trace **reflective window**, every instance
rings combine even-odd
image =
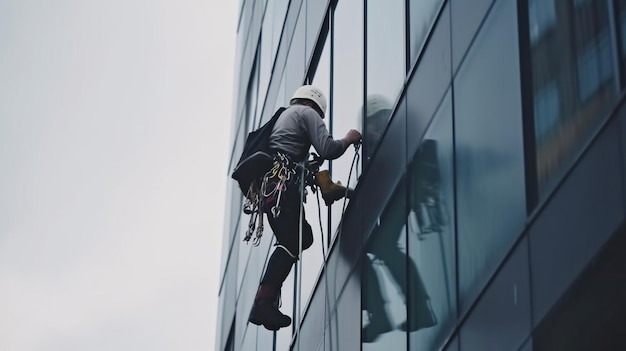
[[[544,87],[536,92],[534,98],[535,133],[536,139],[543,139],[557,130],[559,125],[560,108],[559,91],[556,82],[546,83]]]
[[[226,345],[224,349],[224,351],[233,351],[235,350],[234,345],[234,329],[231,327],[226,343]]]
[[[230,224],[229,228],[234,228],[241,217],[243,201],[243,195],[237,182],[233,180],[231,181],[232,187],[230,193],[230,206],[229,210],[230,220]],[[232,172],[237,163],[242,152],[247,131],[245,127],[245,121],[242,115],[239,121],[239,125],[234,139],[235,141],[231,158],[230,172]]]
[[[363,31],[354,28],[363,28],[363,0],[343,0],[338,2],[337,7],[334,12],[333,29],[334,34],[333,70],[333,86],[332,113],[329,117],[332,122],[332,133],[335,139],[342,138],[351,129],[361,130],[361,123],[363,104]],[[354,149],[350,147],[343,156],[332,161],[332,177],[334,182],[339,181],[344,185],[349,183],[350,187],[354,188],[360,171],[361,162],[353,165]],[[340,223],[344,201],[340,200],[332,205],[331,224],[331,236],[335,234]]]
[[[540,198],[545,196],[564,173],[601,122],[616,97],[609,19],[607,2],[603,0],[570,1],[564,0],[530,0],[528,6],[533,110],[535,128],[537,184]]]
[[[545,350],[569,350],[573,351],[594,350],[626,350],[626,339],[623,334],[626,323],[626,304],[623,297],[626,292],[626,257],[623,253],[626,248],[626,229],[623,225],[595,257],[593,262],[579,276],[537,326],[528,349],[540,351]]]
[[[252,70],[247,92],[246,99],[246,120],[247,132],[250,132],[254,130],[258,127],[258,122],[256,110],[257,110],[258,86],[258,71],[255,66]]]
[[[438,13],[442,0],[423,0],[421,1],[408,1],[409,22],[410,36],[410,64],[412,64],[424,42],[424,41],[432,24]]]
[[[621,69],[620,71],[621,75],[622,89],[626,81],[626,4],[622,1],[615,1],[617,24],[619,52],[619,58]]]
[[[396,0],[367,0],[367,95],[375,98],[375,101],[395,102],[402,88],[406,72],[405,59],[405,24],[404,1]],[[368,130],[374,128],[369,122],[364,123],[363,132],[364,147],[366,155],[371,155],[377,146],[381,134],[379,125],[386,126],[389,119],[391,110],[382,109],[377,104],[368,102],[366,109],[366,116],[379,120],[373,133]]]
[[[530,39],[531,43],[535,43],[541,39],[548,31],[554,29],[556,22],[556,10],[554,0],[529,0],[528,3]]]
[[[374,154],[374,153],[384,134],[392,112],[393,107],[393,103],[388,96],[381,94],[368,94],[366,101],[366,114],[363,121],[363,138],[364,160],[366,166]]]
[[[259,106],[257,110],[261,112],[266,103],[265,99],[267,92],[279,43],[287,7],[289,0],[268,0],[265,10],[262,27],[261,36],[260,68],[259,85]],[[261,116],[261,121],[259,125],[268,120],[276,109],[267,112],[267,116]],[[282,98],[279,106],[283,106]],[[271,107],[273,102],[269,102]]]
[[[299,87],[303,84],[305,77],[305,45],[306,25],[305,6],[301,6],[299,12],[293,34],[286,63],[285,73],[286,85],[286,93],[289,97]]]
[[[303,254],[302,267],[301,311],[304,311],[311,296],[324,260],[322,248],[327,244],[323,243],[326,239],[328,216],[328,212],[319,192],[313,193],[309,187],[305,205],[306,218],[312,228],[314,241],[312,246]],[[317,68],[311,84],[319,88],[328,99],[330,87],[330,41],[327,40],[318,62]],[[328,169],[328,162],[324,162],[320,168],[320,170]],[[328,127],[329,118],[327,113],[324,119]],[[310,152],[315,152],[315,148],[311,148]]]
[[[461,315],[469,307],[521,232],[526,222],[526,185],[525,178],[519,50],[516,0],[507,0],[495,2],[457,73],[454,82],[454,113],[456,202],[459,308]]]
[[[234,245],[239,247],[237,251],[237,260],[238,260],[237,267],[237,291],[238,297],[242,286],[245,284],[242,281],[246,272],[251,252],[257,248],[247,242],[243,241],[244,236],[245,236],[248,229],[248,222],[250,215],[245,215],[241,218],[243,219],[241,224],[238,228],[234,239]],[[255,277],[251,279],[257,279]]]
[[[307,22],[306,51],[307,59],[311,56],[313,49],[316,44],[317,39],[320,34],[320,29],[322,25],[325,15],[325,11],[328,4],[328,0],[305,0]]]
[[[281,296],[280,301],[281,305],[279,309],[282,313],[292,317],[292,325],[288,327],[279,329],[276,333],[276,351],[289,351],[295,325],[297,316],[295,312],[295,301],[294,303],[295,289],[296,265],[294,265],[291,270],[288,276],[284,282],[281,291]],[[264,329],[264,332],[270,333],[270,332]]]
[[[272,71],[272,67],[274,62],[274,53],[272,49],[272,39],[273,14],[272,8],[275,0],[269,0],[264,15],[261,33],[260,52],[258,66],[259,64],[259,106],[258,110],[260,114],[265,104],[265,100]]]
[[[407,338],[406,331],[413,322],[407,320],[407,301],[411,298],[410,306],[414,296],[407,296],[407,265],[410,266],[408,273],[419,277],[418,269],[413,260],[407,256],[406,229],[407,210],[406,205],[406,183],[401,181],[382,214],[370,237],[365,254],[362,259],[362,342],[364,351],[385,350],[405,350],[407,346]]]
[[[408,316],[411,349],[426,350],[435,350],[440,348],[456,320],[456,258],[455,247],[453,154],[452,111],[451,96],[449,92],[410,164],[408,231],[408,252],[412,261],[408,264],[409,296]]]
[[[281,38],[284,22],[290,0],[269,0],[273,5],[273,22],[274,22],[272,30],[272,52],[274,56],[278,48]]]
[[[233,242],[233,237],[237,235],[239,222],[237,222],[241,215],[242,198],[240,188],[234,180],[228,188],[227,195],[227,213],[231,219],[230,226],[225,227],[222,239],[222,256],[221,261],[222,273],[224,270],[229,251]]]
[[[282,75],[281,81],[276,100],[275,105],[273,112],[277,111],[280,107],[284,107],[288,106],[288,103],[285,91],[285,75]],[[269,117],[268,115],[268,119],[272,117]]]

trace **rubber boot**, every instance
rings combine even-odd
[[[349,199],[352,193],[352,189],[348,189],[346,193],[346,187],[342,186],[340,182],[334,183],[331,178],[328,170],[324,170],[317,173],[316,178],[317,183],[322,193],[322,196],[327,206],[330,206],[333,202],[342,198],[347,194]]]
[[[291,318],[288,316],[281,313],[277,307],[279,288],[273,285],[265,284],[260,285],[253,305],[250,313],[249,320],[252,323],[256,325],[262,325],[267,329],[273,331],[291,325]]]

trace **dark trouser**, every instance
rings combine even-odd
[[[300,195],[299,184],[293,184],[288,187],[287,191],[283,192],[280,202],[280,215],[275,219],[270,211],[270,208],[266,208],[268,221],[277,239],[276,246],[270,258],[263,278],[260,284],[269,284],[281,287],[283,283],[289,274],[292,266],[296,261],[299,253],[299,246],[300,208],[302,204]],[[304,209],[302,209],[302,249],[304,250],[310,247],[313,242],[313,236],[311,227],[304,217]]]

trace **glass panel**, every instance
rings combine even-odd
[[[302,265],[301,311],[304,312],[306,305],[309,300],[316,282],[324,260],[322,248],[326,245],[323,241],[325,241],[328,221],[328,213],[323,201],[319,192],[313,193],[309,187],[305,205],[306,218],[312,228],[314,241],[312,246],[303,254]],[[312,84],[320,89],[327,98],[330,88],[330,49],[329,40],[327,40],[320,57],[315,75]],[[320,168],[322,170],[328,168],[328,162],[324,162]],[[329,119],[327,117],[324,120],[328,126]],[[311,148],[310,152],[315,152],[315,148]]]
[[[521,232],[526,222],[526,201],[520,72],[516,0],[505,0],[496,2],[469,50],[454,80],[454,108],[457,235],[459,307],[461,314],[469,306]]]
[[[260,53],[259,66],[259,106],[257,109],[259,113],[261,113],[265,104],[265,100],[272,71],[272,67],[274,62],[274,53],[272,50],[272,26],[274,25],[273,20],[273,12],[274,0],[269,0],[264,15],[261,33]]]
[[[305,77],[305,44],[306,26],[305,7],[301,5],[295,26],[292,39],[289,48],[288,57],[286,63],[285,73],[286,85],[286,94],[290,95],[303,84]]]
[[[224,270],[225,270],[226,261],[228,258],[230,249],[233,242],[233,237],[237,235],[238,231],[238,227],[239,223],[235,222],[234,221],[235,225],[229,227],[225,227],[222,239],[221,262],[221,266],[220,264],[222,275],[220,278],[220,283],[222,282]],[[239,195],[240,191],[238,186],[231,186],[229,190],[229,197],[227,198],[229,205],[233,200],[232,194],[235,190],[237,193],[237,199],[241,198]],[[239,211],[241,209],[236,209]]]
[[[242,279],[244,278],[244,275],[247,268],[250,256],[252,250],[257,249],[252,245],[242,240],[246,233],[248,229],[248,219],[250,215],[246,215],[242,217],[244,220],[246,222],[239,226],[235,235],[234,246],[238,246],[237,255],[238,260],[237,269],[237,294],[239,297],[240,290],[243,285]],[[258,277],[249,277],[256,280]]]
[[[295,325],[295,317],[296,319],[294,298],[295,286],[294,280],[295,276],[295,265],[294,265],[284,283],[281,290],[281,296],[280,300],[281,304],[280,310],[282,313],[292,317],[292,326],[281,328],[276,332],[276,351],[289,351]],[[265,332],[270,333],[270,332],[265,330]]]
[[[616,11],[617,24],[619,52],[619,58],[621,69],[620,71],[621,75],[622,88],[626,82],[626,4],[622,1],[615,1]]]
[[[329,0],[304,0],[306,3],[307,31],[306,38],[306,48],[307,62],[311,55],[320,33],[320,29],[323,22],[325,15],[325,11]]]
[[[536,327],[531,344],[533,350],[541,351],[548,350],[570,350],[574,351],[593,350],[626,350],[626,339],[623,334],[626,323],[626,303],[623,298],[626,293],[626,257],[623,253],[626,249],[626,227],[622,226],[607,243],[595,258],[593,263],[585,269],[558,302],[551,309],[549,313]]]
[[[418,53],[422,46],[432,24],[438,13],[442,0],[423,0],[421,1],[409,1],[408,4],[409,9],[410,49],[410,56],[411,64],[415,60]]]
[[[258,70],[254,67],[253,67],[249,84],[247,92],[246,103],[246,124],[248,133],[254,130],[258,127],[256,123],[257,119],[256,116],[256,112],[258,92]]]
[[[451,94],[448,93],[415,155],[410,165],[408,236],[409,254],[415,265],[409,263],[408,270],[410,298],[409,315],[410,344],[412,349],[427,350],[439,349],[456,323],[456,274],[454,192],[453,154],[454,150],[452,127],[452,115]]]
[[[406,221],[407,217],[406,198],[406,183],[401,181],[382,213],[377,226],[373,230],[363,259],[362,286],[362,334],[363,350],[369,351],[380,350],[406,350],[407,343],[406,327],[401,327],[407,323],[406,295],[407,289],[407,264],[411,266],[412,273],[416,270],[415,264],[407,255],[406,246]],[[394,328],[400,324],[400,329]]]
[[[274,15],[272,33],[272,54],[275,55],[279,45],[281,38],[284,23],[288,7],[290,0],[271,0],[274,2],[273,11]]]
[[[243,195],[237,182],[229,178],[229,180],[231,187],[229,194],[231,200],[228,214],[230,218],[229,224],[229,228],[234,228],[240,218],[242,213]],[[247,133],[245,126],[244,116],[242,114],[234,139],[233,153],[231,159],[230,172],[232,173],[241,155]]]
[[[363,101],[363,32],[354,28],[363,28],[363,0],[341,0],[334,11],[334,24],[333,84],[332,115],[330,116],[332,123],[332,132],[335,138],[341,138],[352,128],[360,131]],[[332,177],[335,182],[340,180],[342,184],[349,184],[353,189],[356,185],[358,176],[360,172],[360,163],[356,163],[350,174],[354,152],[350,147],[344,156],[332,161]],[[341,219],[344,201],[340,200],[334,203],[331,208],[331,236],[335,235]]]
[[[281,82],[277,96],[274,109],[272,113],[272,116],[275,111],[276,111],[281,107],[287,107],[288,105],[287,99],[285,95],[285,75],[282,75]],[[268,121],[270,117],[271,118],[272,117],[268,116]]]
[[[379,129],[383,129],[389,119],[391,111],[389,107],[396,99],[402,88],[406,72],[405,61],[405,28],[404,1],[396,0],[368,0],[367,5],[367,95],[374,100],[368,99],[366,115],[367,121],[363,128],[363,139],[366,159],[373,154],[382,133]],[[372,120],[376,120],[376,129],[372,125]],[[372,133],[367,129],[375,129]]]
[[[529,0],[528,6],[533,98],[532,97],[535,131],[537,179],[540,198],[545,196],[558,181],[604,118],[616,98],[609,19],[607,2],[603,0],[573,1],[563,0]]]

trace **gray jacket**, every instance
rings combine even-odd
[[[281,114],[273,128],[269,143],[270,148],[277,151],[281,151],[291,156],[294,162],[304,161],[312,144],[316,151],[323,159],[335,159],[342,155],[348,146],[341,140],[334,140],[325,125],[322,119],[316,111],[310,107],[302,105],[292,105]]]

